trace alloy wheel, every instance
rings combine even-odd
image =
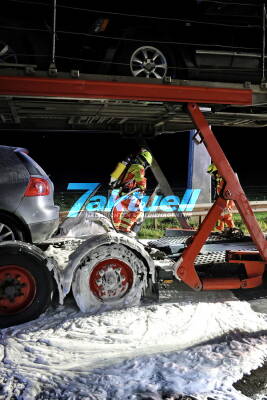
[[[144,46],[135,50],[131,57],[130,64],[131,71],[133,76],[138,77],[154,78],[161,79],[165,77],[167,73],[168,66],[167,61],[163,53],[158,49],[154,47],[148,46]]]

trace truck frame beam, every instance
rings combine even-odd
[[[118,99],[169,102],[180,102],[185,103],[192,102],[214,104],[252,105],[252,89],[242,89],[220,88],[196,86],[183,86],[170,84],[125,82],[80,80],[76,79],[64,79],[40,77],[8,76],[0,76],[0,95],[31,97],[52,97],[74,99],[72,98],[86,99],[95,98]]]

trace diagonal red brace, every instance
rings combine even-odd
[[[180,258],[174,266],[174,273],[176,277],[181,279],[187,284],[195,290],[226,289],[245,287],[254,287],[261,284],[264,264],[267,263],[267,242],[259,226],[248,201],[236,175],[232,169],[223,151],[210,128],[208,123],[196,104],[188,103],[188,110],[191,115],[193,121],[200,134],[207,149],[220,174],[226,183],[224,191],[211,208],[189,246],[183,252]],[[233,278],[207,278],[201,281],[195,269],[194,262],[202,247],[215,225],[218,218],[226,204],[227,199],[233,199],[236,206],[245,223],[254,242],[259,252],[260,258],[260,266],[254,262],[253,265],[244,259],[240,263],[245,263],[248,274],[248,279],[244,281],[240,281],[239,277]],[[255,268],[255,277],[252,273],[251,268]]]
[[[221,214],[226,205],[226,200],[220,197],[218,197],[206,216],[199,229],[194,236],[192,242],[183,252],[181,257],[176,264],[174,272],[176,277],[181,279],[191,287],[196,290],[202,290],[202,283],[199,278],[195,270],[194,261],[215,225],[218,218]]]
[[[267,262],[267,242],[261,230],[249,203],[237,177],[230,165],[223,151],[215,137],[204,116],[196,104],[188,104],[188,110],[196,127],[199,131],[203,139],[203,141],[214,163],[218,169],[219,173],[223,178],[226,183],[223,195],[225,199],[230,199],[234,200],[236,206],[243,220],[246,225],[251,236],[263,260]]]

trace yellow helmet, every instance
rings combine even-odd
[[[211,163],[208,168],[207,171],[207,173],[211,174],[217,171],[218,171],[218,170],[214,163]]]
[[[151,166],[153,159],[151,154],[148,150],[144,149],[141,149],[140,154],[146,161],[149,166]]]

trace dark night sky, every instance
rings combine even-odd
[[[119,160],[138,148],[134,140],[126,140],[115,134],[69,133],[60,134],[26,133],[7,133],[1,132],[1,144],[6,145],[26,147],[29,151],[31,156],[44,168],[54,182],[56,191],[66,190],[68,182],[107,182],[110,174]],[[224,128],[213,127],[213,130],[234,169],[238,174],[241,182],[244,186],[253,185],[266,185],[266,129]],[[186,186],[187,172],[188,142],[188,134],[184,132],[171,135],[160,136],[148,141],[150,147],[171,184],[182,187]],[[152,175],[150,181],[154,187]]]

